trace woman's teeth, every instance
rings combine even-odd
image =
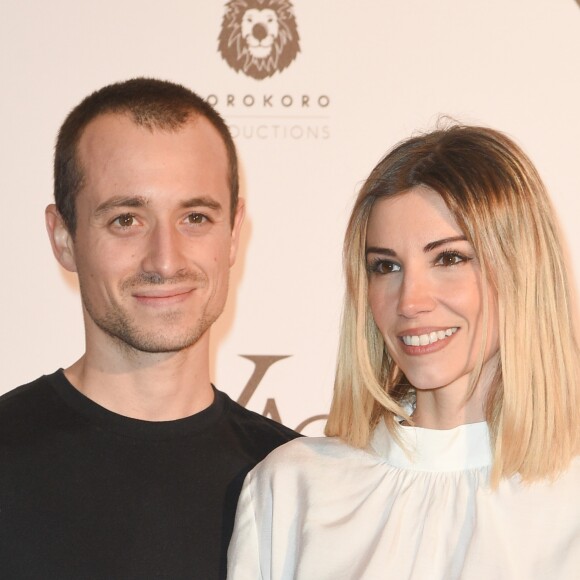
[[[452,327],[445,330],[434,331],[428,334],[402,336],[402,339],[405,345],[410,346],[423,346],[431,344],[448,337],[454,334],[458,329],[458,327]]]

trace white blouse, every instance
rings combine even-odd
[[[492,457],[486,423],[464,425],[447,431],[407,427],[401,428],[406,447],[413,451],[409,459],[382,423],[376,429],[369,450],[355,449],[334,438],[299,438],[275,450],[248,475],[240,497],[234,533],[229,550],[228,580],[360,580],[364,579],[423,580],[483,579],[488,580],[580,580],[580,458],[575,458],[567,472],[555,481],[523,485],[517,477],[502,481],[494,492],[488,484]]]

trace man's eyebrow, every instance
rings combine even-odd
[[[185,200],[180,203],[180,206],[185,209],[199,207],[204,207],[213,210],[218,211],[222,211],[222,206],[219,202],[212,198],[204,196],[195,197]]]
[[[112,210],[125,207],[130,207],[134,208],[147,206],[148,202],[148,199],[142,196],[115,196],[98,205],[94,213],[94,217],[98,217],[111,211]]]
[[[94,213],[94,217],[98,217],[113,210],[121,208],[134,208],[145,207],[149,204],[150,200],[143,196],[115,196],[98,205]],[[179,205],[185,209],[199,207],[203,207],[220,212],[223,206],[217,201],[209,197],[203,196],[199,197],[194,197],[181,201]]]
[[[460,236],[455,236],[442,239],[431,242],[424,246],[423,250],[424,254],[429,252],[444,244],[453,242],[458,241],[467,241],[466,236],[462,235]],[[374,254],[378,254],[391,257],[396,257],[397,253],[391,248],[379,247],[372,246],[366,248],[365,255]]]

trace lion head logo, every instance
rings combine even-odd
[[[219,40],[219,51],[227,63],[236,71],[240,71],[249,76],[259,80],[272,76],[275,72],[284,70],[296,57],[299,51],[299,36],[291,2],[287,0],[230,0],[227,4]]]

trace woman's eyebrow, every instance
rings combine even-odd
[[[427,253],[438,247],[447,243],[458,241],[467,241],[466,236],[462,235],[460,236],[456,236],[442,239],[431,242],[424,246],[423,251],[425,253]]]
[[[395,251],[389,248],[375,247],[367,247],[365,253],[366,257],[367,256],[372,253],[379,254],[387,256],[394,257],[397,255]]]
[[[427,253],[438,247],[447,243],[458,241],[467,241],[466,236],[462,235],[460,236],[456,236],[445,238],[431,242],[424,246],[423,251],[425,253]],[[371,254],[371,253],[383,255],[391,257],[396,257],[397,253],[391,248],[379,247],[372,246],[366,248],[365,255]]]

